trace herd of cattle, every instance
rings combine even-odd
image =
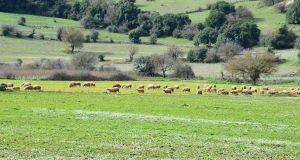
[[[300,96],[300,87],[296,88],[291,88],[288,90],[284,90],[280,91],[273,89],[268,88],[270,87],[263,87],[259,90],[253,87],[242,86],[240,87],[233,86],[230,91],[223,88],[219,88],[215,85],[210,85],[206,84],[202,87],[198,85],[196,89],[196,95],[201,95],[205,93],[216,93],[220,95],[230,95],[228,94],[237,95],[241,94],[248,95],[258,94],[265,95],[263,94],[276,95],[283,95],[296,96]],[[162,86],[158,84],[151,84],[146,86],[144,85],[139,85],[135,90],[139,93],[144,93],[151,90],[162,90],[163,93],[167,94],[171,94],[177,91],[187,92],[190,93],[193,89],[190,87],[177,85],[169,86],[166,85]],[[29,82],[25,82],[20,86],[16,86],[10,83],[0,83],[0,91],[18,91],[22,89],[26,91],[42,91],[42,86],[33,85]],[[121,89],[131,89],[134,87],[130,84],[116,84],[111,87],[105,90],[109,93],[115,93],[120,92]],[[70,82],[68,86],[69,88],[73,88],[80,87],[87,88],[96,87],[96,84],[93,82]]]

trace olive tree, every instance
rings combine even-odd
[[[83,47],[83,44],[85,39],[83,34],[79,29],[69,28],[68,29],[64,29],[63,31],[62,38],[64,42],[68,43],[71,50],[71,53],[74,53],[75,48],[79,48]]]

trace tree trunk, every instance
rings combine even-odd
[[[71,45],[71,53],[74,53],[75,46],[73,45]]]

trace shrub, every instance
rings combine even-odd
[[[85,42],[87,43],[91,42],[91,36],[89,35],[85,35]]]
[[[157,35],[155,34],[151,34],[150,37],[150,41],[149,39],[150,43],[151,44],[156,44],[157,42]]]
[[[137,53],[138,55],[139,50],[138,46],[134,45],[131,45],[128,47],[129,57],[128,61],[131,62],[134,60],[134,55],[135,57]]]
[[[173,77],[185,79],[190,79],[195,78],[195,74],[191,66],[186,64],[178,64],[176,65],[175,65],[173,74],[172,75]]]
[[[97,17],[95,16],[94,18],[91,14],[87,14],[87,15],[83,17],[80,21],[81,24],[84,28],[89,29],[93,28],[97,28],[99,24],[98,23]]]
[[[224,1],[220,1],[218,2],[217,2],[211,6],[211,10],[216,10],[224,13],[227,14],[235,12],[235,7],[229,3]]]
[[[172,34],[173,37],[177,38],[181,38],[181,30],[177,28],[175,29],[174,30]]]
[[[44,40],[45,38],[44,34],[40,33],[39,35],[39,39]]]
[[[204,62],[205,58],[206,60],[207,48],[206,48],[197,47],[193,49],[188,52],[187,61],[192,62],[192,63],[195,62]]]
[[[141,75],[150,76],[151,76],[155,75],[155,66],[151,57],[149,56],[143,56],[136,58],[134,61],[134,67],[137,73]]]
[[[281,2],[276,4],[275,3],[274,7],[277,11],[281,13],[285,13],[286,11],[286,3],[285,2]]]
[[[236,10],[236,14],[239,18],[244,19],[253,19],[254,17],[250,10],[246,7],[242,6],[239,6]]]
[[[45,58],[43,58],[37,61],[35,61],[31,63],[26,64],[25,68],[32,69],[37,69],[54,70],[63,69],[67,69],[69,68],[68,64],[64,61],[60,59],[55,59],[53,60]]]
[[[217,44],[220,44],[225,42],[229,40],[230,41],[240,44],[242,47],[246,48],[250,48],[254,46],[259,42],[260,34],[260,30],[259,30],[257,25],[254,23],[247,21],[239,21],[233,24],[229,25],[228,25],[224,28],[223,29],[221,35],[219,35],[217,40]]]
[[[181,32],[181,36],[186,39],[193,40],[193,39],[195,36],[199,31],[199,29],[197,25],[186,25]]]
[[[184,53],[181,48],[175,45],[173,45],[169,47],[166,53],[168,56],[174,60],[176,60],[184,55]]]
[[[208,27],[216,28],[220,28],[226,21],[226,16],[223,12],[219,11],[211,11],[209,15],[206,19],[205,22]]]
[[[2,25],[1,27],[2,35],[5,36],[12,36],[15,32],[16,30],[14,26],[10,25]]]
[[[286,25],[284,25],[284,26],[280,28],[278,32],[276,33],[271,42],[271,46],[275,48],[276,49],[284,49],[293,48],[294,46],[295,41],[297,37],[293,31],[289,31]]]
[[[207,53],[206,59],[203,61],[206,63],[217,63],[221,61],[219,55],[217,54],[217,50],[214,48],[212,48],[208,50]]]
[[[274,38],[275,34],[274,33],[270,33],[266,35],[261,35],[260,38],[260,43],[259,41],[260,45],[261,45],[265,47],[271,47],[271,43],[273,38]]]
[[[57,40],[62,41],[63,33],[64,28],[63,27],[59,27],[57,30]]]
[[[299,49],[300,49],[300,37],[296,37],[298,38],[295,40],[294,48]]]
[[[294,0],[294,2],[289,8],[286,14],[288,23],[293,24],[300,24],[300,0]]]
[[[31,33],[26,37],[30,38],[34,38],[35,33],[35,29],[32,29]]]
[[[261,0],[262,4],[266,6],[272,6],[278,3],[284,1],[282,0]]]
[[[139,29],[133,29],[135,30],[131,30],[129,33],[129,40],[133,43],[141,43],[141,38],[140,40],[141,34],[141,33]]]
[[[105,60],[105,55],[102,54],[98,56],[99,63],[100,62],[104,62]]]
[[[90,36],[93,41],[93,42],[97,42],[97,41],[99,38],[99,32],[97,30],[93,30],[92,29],[91,34]]]
[[[95,69],[95,67],[98,62],[98,60],[97,55],[89,53],[77,53],[72,56],[71,63],[75,69],[86,70],[91,70]]]
[[[221,44],[218,48],[217,53],[218,51],[218,54],[223,61],[228,61],[228,60],[242,52],[243,48],[243,46],[242,48],[239,44],[232,42],[228,42]]]
[[[24,17],[20,17],[20,19],[18,21],[18,25],[20,25],[25,26],[26,22],[26,18]]]
[[[16,37],[19,38],[23,38],[23,33],[20,31],[16,31]]]
[[[210,46],[213,43],[215,43],[218,36],[218,31],[217,33],[216,29],[209,27],[207,27],[205,28],[199,32],[199,33],[195,38],[195,42],[199,43],[198,44],[202,43],[207,44]]]

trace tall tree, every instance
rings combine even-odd
[[[62,37],[64,42],[68,43],[71,50],[71,53],[74,53],[75,48],[79,48],[83,47],[84,40],[84,36],[82,32],[78,29],[70,28],[66,29],[64,29],[63,32]]]

